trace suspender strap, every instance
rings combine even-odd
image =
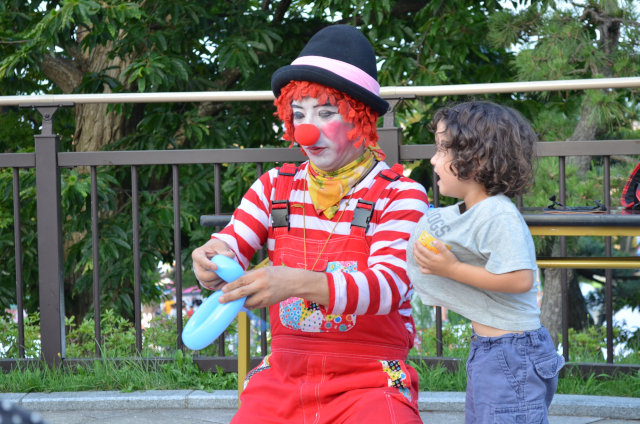
[[[403,166],[400,164],[396,164],[391,168],[380,171],[376,176],[373,184],[361,199],[359,199],[354,212],[351,224],[351,233],[364,236],[366,232],[375,209],[375,201],[379,198],[381,193],[387,188],[388,184],[399,179],[402,175]]]
[[[358,227],[366,229],[368,226],[375,207],[375,202],[362,199],[359,199],[355,208],[351,224],[351,227]]]
[[[292,182],[297,170],[297,165],[289,163],[285,163],[278,169],[278,176],[276,180],[276,190],[274,198],[271,203],[271,208],[272,226],[274,229],[286,227],[287,231],[289,228],[289,194],[290,196]]]

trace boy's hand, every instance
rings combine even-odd
[[[449,251],[448,246],[438,240],[432,240],[431,245],[440,253],[434,253],[433,250],[424,246],[418,241],[415,242],[413,251],[415,260],[419,266],[422,273],[428,274],[432,274],[446,277],[451,269],[458,261],[454,254]]]

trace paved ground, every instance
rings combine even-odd
[[[230,422],[237,404],[236,391],[218,391],[212,392],[180,390],[176,391],[151,391],[127,393],[115,392],[72,392],[23,394],[19,393],[0,393],[0,400],[4,406],[9,401],[28,411],[35,411],[50,424],[175,424],[179,423],[200,424],[226,424]],[[556,395],[550,410],[550,424],[621,424],[640,423],[640,398],[592,396]],[[464,393],[452,392],[421,392],[419,403],[424,424],[464,424]]]

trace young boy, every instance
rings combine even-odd
[[[533,178],[532,162],[534,145],[537,138],[529,123],[515,110],[489,102],[473,101],[439,109],[431,122],[437,150],[431,161],[439,178],[437,183],[441,194],[461,199],[456,205],[429,210],[419,222],[409,242],[408,273],[417,293],[425,304],[443,306],[464,316],[472,321],[473,332],[467,366],[466,423],[512,422],[525,423],[546,423],[548,409],[557,386],[558,373],[565,360],[557,354],[549,334],[540,323],[536,297],[538,286],[534,244],[527,226],[517,208],[509,198],[525,192]]]

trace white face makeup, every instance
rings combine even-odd
[[[324,171],[334,171],[343,167],[363,154],[365,148],[363,144],[358,148],[354,147],[354,141],[347,139],[347,132],[354,128],[352,124],[345,122],[343,118],[338,111],[338,107],[328,104],[320,105],[316,98],[306,97],[301,100],[292,102],[294,128],[302,124],[313,124],[320,130],[320,136],[317,142],[309,146],[302,146],[312,163],[318,168]]]

